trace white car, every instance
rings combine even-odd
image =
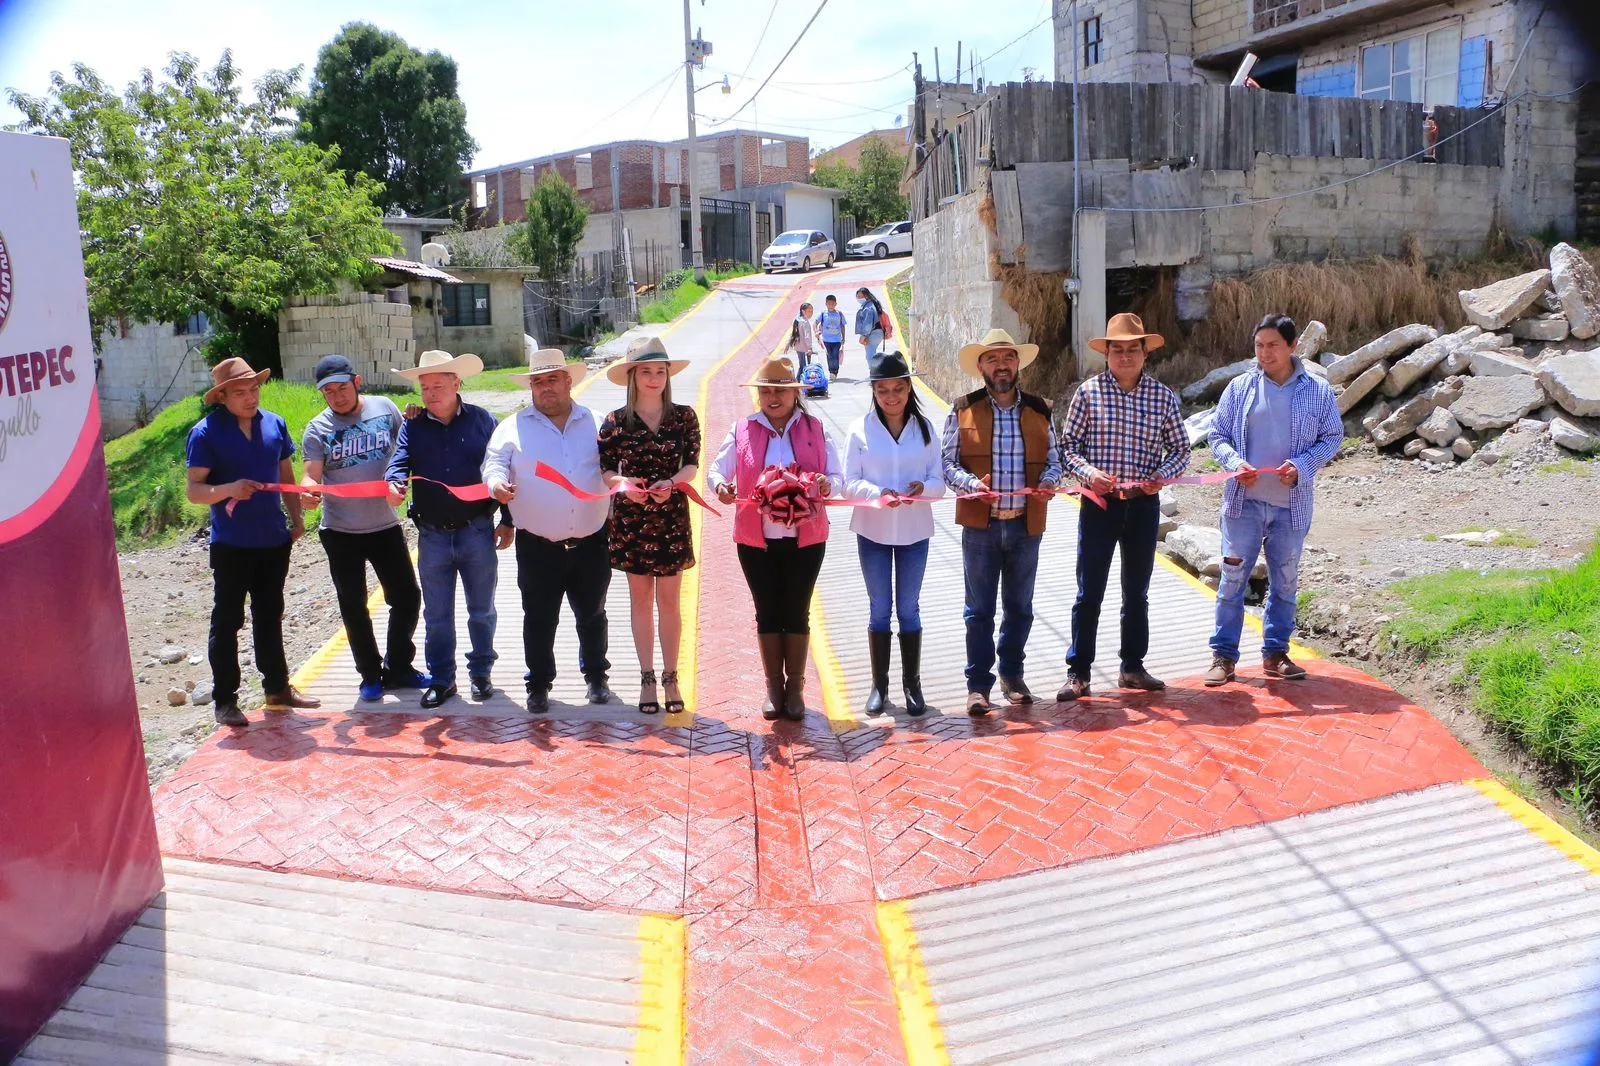
[[[767,274],[777,269],[795,268],[802,272],[808,271],[813,266],[831,267],[835,262],[836,248],[834,241],[821,231],[809,230],[794,230],[781,233],[762,253],[762,267]]]
[[[869,257],[882,259],[890,255],[907,254],[912,253],[912,221],[902,221],[894,223],[885,223],[849,241],[844,252],[846,257]]]

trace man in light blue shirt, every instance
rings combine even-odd
[[[1209,441],[1213,457],[1227,470],[1241,475],[1226,484],[1222,511],[1223,561],[1212,644],[1213,662],[1204,683],[1212,688],[1234,680],[1249,577],[1264,546],[1270,576],[1264,623],[1263,672],[1268,678],[1299,680],[1307,672],[1288,657],[1289,643],[1294,629],[1299,559],[1311,523],[1315,474],[1338,452],[1344,431],[1335,396],[1326,382],[1308,373],[1292,353],[1298,327],[1285,315],[1269,315],[1257,326],[1254,337],[1257,366],[1228,385],[1218,405]]]

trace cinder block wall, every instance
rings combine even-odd
[[[108,330],[101,339],[97,385],[104,436],[108,439],[134,429],[142,406],[149,417],[178,401],[212,386],[212,379],[200,347],[203,336],[175,334],[170,322],[131,325],[125,338],[116,330]]]
[[[404,379],[393,379],[389,369],[409,367],[415,364],[412,310],[409,304],[387,302],[383,295],[356,293],[343,295],[293,297],[279,314],[280,357],[286,380],[310,383],[316,362],[325,355],[340,354],[349,358],[368,384],[380,386],[405,386]]]

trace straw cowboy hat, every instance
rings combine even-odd
[[[530,354],[528,372],[509,375],[512,380],[524,385],[529,384],[534,376],[564,370],[569,376],[571,385],[575,386],[587,376],[587,366],[581,362],[568,362],[563,351],[558,348],[537,349]]]
[[[656,337],[650,337],[636,344],[628,350],[625,356],[607,367],[605,374],[612,383],[626,387],[630,372],[636,366],[643,364],[665,365],[670,375],[675,375],[690,364],[688,359],[671,359],[662,341]]]
[[[805,386],[797,380],[793,365],[788,359],[772,358],[764,362],[753,379],[744,384],[748,387],[775,387],[801,389]]]
[[[964,346],[959,350],[958,360],[961,367],[970,377],[981,378],[982,374],[978,367],[979,360],[985,352],[1001,349],[1008,349],[1017,353],[1019,361],[1019,370],[1028,366],[1036,359],[1039,351],[1038,344],[1018,344],[1007,331],[1000,329],[991,329],[980,342]]]
[[[206,405],[220,402],[226,385],[234,381],[253,380],[258,384],[265,382],[270,376],[270,369],[262,370],[258,372],[252,369],[243,358],[231,357],[220,362],[211,370],[215,385],[204,394],[203,401]]]
[[[1157,350],[1165,345],[1165,339],[1159,334],[1146,332],[1141,317],[1130,313],[1122,313],[1112,317],[1108,324],[1106,335],[1088,340],[1089,347],[1102,354],[1106,354],[1109,343],[1113,341],[1125,341],[1144,340],[1146,352]]]
[[[438,350],[428,350],[421,353],[416,368],[400,369],[392,369],[391,373],[403,378],[415,381],[425,374],[444,373],[454,374],[459,378],[464,378],[480,373],[483,369],[483,362],[477,355],[468,353],[453,357],[449,352]]]

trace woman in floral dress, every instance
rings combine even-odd
[[[686,709],[678,686],[677,670],[682,628],[680,604],[681,573],[694,565],[687,496],[674,488],[676,483],[694,481],[702,439],[694,408],[672,403],[670,378],[688,365],[688,360],[671,360],[660,340],[652,337],[636,346],[605,372],[611,381],[628,389],[626,405],[607,415],[598,431],[601,469],[608,487],[623,489],[614,499],[609,536],[611,566],[627,574],[631,609],[631,625],[641,672],[640,710],[650,715],[661,711],[654,665],[654,644],[658,626],[663,663],[660,681],[668,714]]]

